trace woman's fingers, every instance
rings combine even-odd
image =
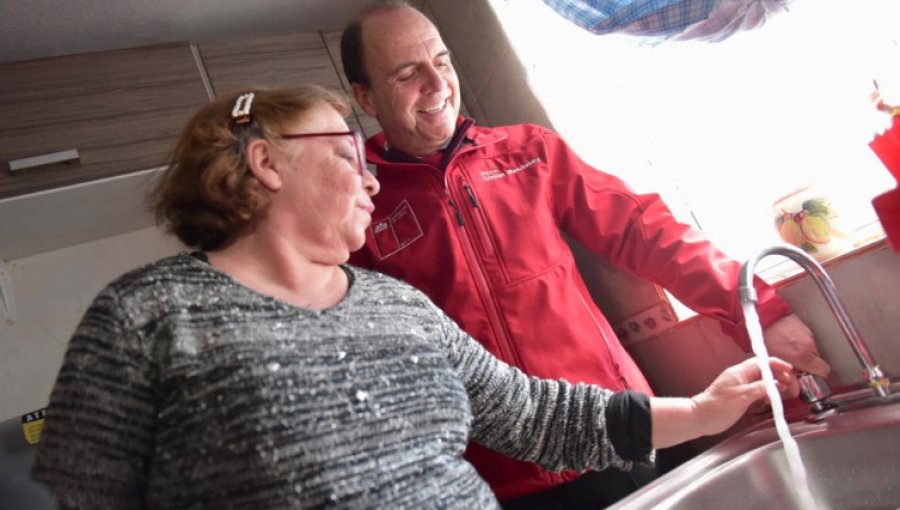
[[[769,357],[769,364],[773,371],[784,371],[788,372],[792,370],[793,366],[789,363],[779,358],[775,357]]]
[[[792,370],[793,366],[789,363],[772,356],[769,360],[769,365],[776,383],[776,387],[783,398],[796,398],[799,394],[799,383],[795,375]],[[756,373],[756,378],[763,387],[762,377],[757,368]]]
[[[749,384],[745,385],[745,394],[748,398],[753,399],[751,403],[756,401],[766,396],[766,388],[764,382],[760,380]]]
[[[780,393],[786,398],[792,398],[799,395],[799,384],[793,372],[793,366],[789,363],[776,357],[769,357],[768,361]],[[740,380],[746,384],[753,384],[754,387],[762,389],[763,393],[759,394],[759,398],[763,396],[765,392],[765,387],[762,381],[762,375],[756,358],[751,358],[739,364],[734,367],[738,375]]]
[[[792,371],[781,371],[779,372],[773,372],[781,393],[784,398],[793,398],[799,396],[799,383]]]

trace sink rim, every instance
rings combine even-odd
[[[749,427],[694,457],[611,507],[609,509],[666,508],[670,505],[676,505],[688,495],[737,462],[750,462],[754,456],[767,455],[783,448],[774,426],[774,420],[770,418]],[[792,436],[802,445],[814,438],[859,433],[887,427],[900,429],[900,383],[893,383],[893,394],[885,400],[875,396],[868,388],[846,392],[834,396],[833,400],[840,405],[839,412],[817,421],[806,420],[809,413],[806,406],[790,409],[787,415]]]

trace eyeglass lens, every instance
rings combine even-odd
[[[353,135],[354,143],[356,149],[357,155],[357,159],[360,175],[364,175],[366,170],[365,145],[365,139],[360,131],[353,131]]]
[[[366,169],[365,146],[365,139],[360,131],[355,130],[347,132],[310,133],[290,134],[280,134],[281,139],[298,139],[310,137],[321,137],[344,136],[351,135],[356,153],[356,157],[359,173],[364,176]]]

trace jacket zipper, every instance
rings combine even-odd
[[[463,184],[463,187],[466,192],[471,203],[473,207],[477,209],[480,208],[476,198],[475,198],[474,194],[471,189],[471,187],[467,184]]]
[[[447,175],[449,174],[450,166],[449,161],[444,173],[444,191],[448,198],[448,202],[456,217],[457,223],[461,231],[458,237],[463,248],[464,254],[468,262],[469,268],[475,279],[476,285],[483,299],[485,310],[496,335],[498,348],[506,360],[519,367],[524,368],[521,359],[504,326],[490,286],[485,276],[485,272],[480,259],[475,253],[465,227],[465,223],[456,202],[453,198],[448,183]],[[480,206],[470,187],[460,177],[459,181],[463,184],[463,189],[475,211],[472,215],[477,229],[478,219],[477,212],[481,211]],[[566,481],[565,477],[559,473],[542,470],[542,475],[556,485],[560,484]],[[482,246],[487,247],[488,239],[476,232],[476,236],[482,242]],[[456,156],[467,150],[463,149]],[[486,225],[482,225],[484,228],[486,233]]]
[[[504,359],[514,365],[522,367],[521,361],[506,331],[492,292],[479,258],[475,253],[470,239],[467,233],[464,220],[455,201],[449,191],[445,173],[444,191],[447,196],[449,205],[455,215],[459,231],[458,238],[462,247],[471,272],[475,280],[478,289],[483,298],[484,306],[490,323],[495,332],[498,347]]]
[[[465,183],[462,177],[459,177],[458,180],[467,197],[472,208],[471,214],[475,229],[475,235],[478,240],[484,254],[492,256],[495,251],[492,243],[488,235],[488,230],[486,226],[486,222],[483,216],[483,210],[477,200],[471,187]]]
[[[459,208],[453,198],[449,198],[449,204],[453,211],[454,212],[457,224],[461,227],[465,227],[465,223]]]
[[[447,162],[443,172],[443,190],[449,201],[450,206],[454,212],[460,232],[458,237],[468,264],[482,298],[487,316],[496,336],[498,348],[505,360],[519,367],[524,368],[521,360],[507,332],[480,259],[475,252],[465,227],[465,223],[455,200],[451,193],[448,177],[452,168],[452,162],[461,154],[474,150],[472,146],[463,145]],[[477,203],[473,193],[469,198]]]
[[[577,287],[575,290],[582,304],[585,308],[598,330],[606,346],[606,350],[609,364],[613,370],[619,382],[626,390],[631,388],[626,378],[621,373],[619,364],[615,362],[612,355],[612,351],[610,343],[603,329],[600,324],[598,324],[590,305],[586,301],[584,297]]]
[[[489,285],[484,275],[484,271],[480,260],[474,252],[465,228],[465,224],[455,201],[451,196],[449,203],[457,217],[457,223],[462,231],[459,237],[472,272],[475,276],[479,287],[487,298],[485,306],[489,319],[496,333],[498,346],[505,358],[519,367],[523,367],[521,361],[511,340],[507,334],[497,308]],[[487,230],[484,220],[480,215],[481,208],[470,186],[464,182],[463,177],[457,178],[473,209],[471,213],[475,230],[474,234],[481,244],[483,253],[492,255],[493,249],[486,234]],[[567,481],[562,474],[548,471],[542,472],[555,486]],[[474,259],[475,265],[471,264]]]
[[[482,215],[482,210],[472,190],[471,186],[464,182],[464,178],[460,177],[458,179],[472,207],[471,213],[476,230],[475,235],[481,243],[484,254],[493,254],[494,250],[487,235],[488,231],[485,220]],[[543,472],[555,486],[566,482],[565,477],[559,473],[548,471]],[[521,367],[521,362],[518,358],[517,354],[512,343],[506,335],[505,336],[505,329],[502,338],[497,339],[503,342],[508,342],[510,350],[517,358],[516,364]]]

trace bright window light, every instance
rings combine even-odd
[[[569,22],[537,0],[490,0],[528,74],[532,87],[557,130],[585,160],[597,168],[622,177],[638,191],[660,193],[680,220],[700,227],[722,251],[742,261],[764,247],[781,241],[774,225],[773,202],[804,186],[815,185],[832,203],[857,246],[882,236],[870,199],[897,185],[868,146],[874,135],[889,126],[889,117],[876,111],[870,97],[876,80],[887,103],[900,105],[900,50],[898,46],[900,3],[896,0],[795,0],[789,11],[772,17],[762,28],[737,34],[720,43],[674,42],[651,44],[634,37],[615,35],[596,36]],[[778,269],[769,268],[771,280]]]

